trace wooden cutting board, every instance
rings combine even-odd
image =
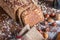
[[[22,40],[43,40],[44,39],[42,35],[41,36],[41,32],[40,34],[39,32],[34,26],[32,29],[25,34],[22,38]]]
[[[22,9],[22,6],[24,10],[26,6],[26,9],[28,5],[31,5],[29,4],[33,2],[30,0],[0,0],[0,6],[8,13],[6,14],[10,14],[8,15],[12,17],[10,18],[14,18],[12,19],[16,20],[15,15],[16,17],[16,13],[20,6]],[[17,14],[18,14],[18,13],[17,12]]]

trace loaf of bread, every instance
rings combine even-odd
[[[38,23],[39,22],[45,21],[44,20],[43,14],[41,10],[42,9],[35,8],[37,9],[31,10],[29,9],[22,13],[22,19],[25,25],[26,24],[30,24],[28,25],[32,26]]]

